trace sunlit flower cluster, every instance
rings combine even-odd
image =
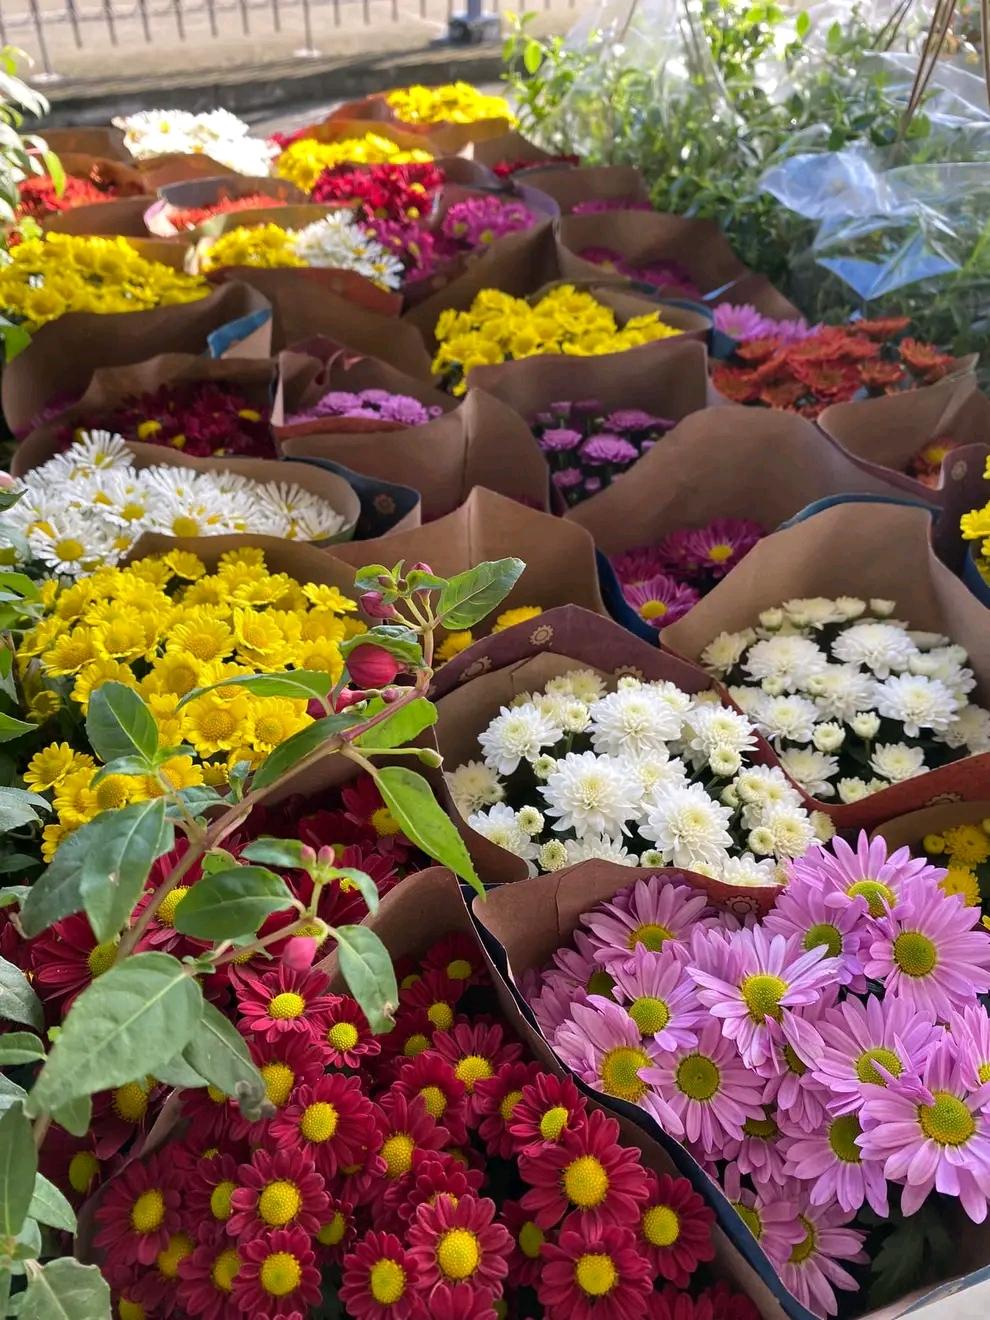
[[[408,123],[432,123],[445,122],[468,123],[485,119],[503,119],[509,127],[516,121],[508,102],[501,96],[484,93],[469,83],[458,82],[436,86],[413,85],[393,90],[384,97],[399,120]]]
[[[268,175],[273,151],[265,141],[249,136],[249,125],[224,108],[198,114],[176,109],[153,109],[114,119],[113,124],[124,131],[125,146],[135,159],[143,160],[166,154],[205,155],[239,174],[259,177]]]
[[[339,210],[298,230],[286,229],[274,223],[251,226],[236,226],[215,239],[202,240],[200,263],[204,271],[211,271],[230,266],[335,268],[353,270],[385,288],[397,288],[402,280],[403,266],[388,250],[372,238],[348,210]]]
[[[967,905],[988,908],[990,897],[990,817],[963,821],[925,834],[921,843],[924,852],[934,865],[947,868],[941,886],[947,893],[960,895]]]
[[[396,165],[430,162],[433,158],[432,152],[420,148],[404,149],[388,138],[370,131],[363,136],[325,143],[313,138],[302,137],[290,142],[277,157],[274,168],[277,175],[287,179],[309,194],[325,170],[344,164],[391,164]]]
[[[975,509],[963,515],[960,521],[961,534],[966,542],[979,542],[979,548],[973,546],[977,567],[985,581],[990,583],[990,498],[982,508]],[[990,458],[987,458],[984,476],[990,482]]]

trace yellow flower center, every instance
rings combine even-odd
[[[753,1020],[759,1023],[765,1022],[768,1017],[778,1022],[782,1015],[780,1000],[788,989],[787,983],[779,977],[769,974],[755,974],[744,978],[740,987],[741,994]]]
[[[63,562],[79,562],[85,553],[85,546],[78,538],[67,537],[59,540],[55,543],[54,550],[58,559]]]
[[[556,1142],[560,1137],[566,1126],[569,1115],[568,1109],[563,1106],[555,1106],[544,1113],[540,1119],[539,1128],[540,1134],[543,1140]]]
[[[174,926],[175,913],[182,900],[188,892],[188,887],[177,886],[168,893],[162,901],[156,913],[156,918],[160,925]]]
[[[422,1033],[413,1033],[406,1041],[403,1048],[403,1053],[406,1058],[414,1058],[429,1048],[430,1042],[428,1038]]]
[[[470,1055],[460,1060],[455,1069],[455,1075],[464,1084],[468,1094],[473,1094],[475,1086],[478,1081],[490,1078],[493,1074],[493,1069],[491,1063],[480,1055]]]
[[[265,1083],[268,1100],[278,1108],[283,1107],[288,1100],[295,1082],[295,1075],[293,1071],[287,1064],[280,1062],[272,1062],[261,1067],[260,1072]]]
[[[670,1206],[656,1205],[649,1208],[642,1217],[642,1232],[647,1241],[655,1247],[668,1247],[677,1241],[680,1235],[680,1223],[678,1215]]]
[[[563,1181],[564,1191],[572,1203],[583,1208],[592,1208],[600,1204],[606,1196],[609,1189],[609,1180],[605,1168],[596,1157],[588,1155],[577,1158],[564,1170]]]
[[[526,1221],[519,1231],[517,1241],[522,1252],[529,1259],[539,1259],[541,1248],[545,1240],[545,1236],[541,1228],[534,1221]]]
[[[586,1253],[578,1258],[575,1268],[575,1279],[580,1289],[588,1296],[597,1297],[605,1296],[615,1287],[619,1277],[615,1266],[610,1256],[603,1253]]]
[[[876,1047],[865,1051],[858,1056],[855,1065],[856,1076],[861,1083],[885,1086],[887,1081],[874,1065],[878,1063],[893,1077],[899,1077],[903,1070],[903,1066],[897,1055],[891,1050],[881,1047]]]
[[[708,1057],[696,1052],[685,1057],[678,1065],[675,1076],[675,1083],[680,1091],[696,1102],[707,1102],[718,1092],[721,1082],[719,1067]]]
[[[472,1276],[479,1266],[481,1259],[480,1245],[476,1234],[464,1229],[457,1228],[446,1231],[440,1239],[436,1251],[436,1259],[441,1270],[446,1277],[453,1280],[463,1280]]]
[[[284,992],[277,995],[268,1002],[268,1013],[270,1017],[276,1020],[294,1019],[299,1017],[305,1012],[306,1003],[302,996],[293,992]]]
[[[805,1237],[793,1247],[790,1254],[788,1263],[795,1264],[802,1264],[812,1255],[816,1247],[816,1234],[813,1226],[803,1215],[799,1215],[799,1220],[805,1231]]]
[[[755,1238],[759,1241],[762,1237],[763,1229],[761,1217],[755,1209],[738,1202],[733,1202],[733,1207]]]
[[[447,1105],[447,1099],[442,1089],[431,1084],[421,1089],[419,1093],[430,1116],[438,1120],[443,1116]]]
[[[141,1304],[122,1297],[118,1303],[118,1310],[119,1320],[146,1320],[146,1313],[144,1308]]]
[[[501,1102],[499,1109],[500,1115],[504,1122],[508,1123],[511,1119],[515,1109],[522,1098],[522,1090],[513,1090],[506,1095]]]
[[[126,804],[128,795],[128,782],[121,776],[109,776],[96,786],[95,793],[97,805],[102,811],[118,809]]]
[[[226,1221],[230,1216],[232,1210],[231,1201],[232,1194],[236,1189],[236,1183],[225,1179],[216,1185],[210,1197],[210,1210],[214,1218],[220,1221]]]
[[[233,1284],[240,1267],[240,1258],[236,1249],[228,1248],[220,1253],[216,1258],[211,1271],[211,1278],[215,1286],[222,1291],[228,1293],[232,1291]]]
[[[651,951],[658,952],[666,941],[675,938],[673,932],[664,926],[654,923],[645,923],[636,927],[630,932],[627,943],[629,948],[633,949],[638,945],[642,945]]]
[[[380,837],[394,835],[400,832],[400,826],[387,807],[382,806],[371,815],[371,823],[376,832]]]
[[[775,1119],[766,1115],[763,1119],[752,1117],[745,1120],[743,1126],[744,1133],[748,1136],[769,1139],[778,1135],[778,1129]]]
[[[660,599],[651,599],[640,605],[639,610],[640,614],[643,619],[648,621],[658,618],[664,617],[668,611],[668,605]]]
[[[836,926],[830,923],[819,923],[810,927],[804,938],[803,945],[805,951],[809,951],[820,946],[825,946],[827,952],[826,956],[838,956],[842,949],[842,935]]]
[[[934,1091],[934,1104],[918,1106],[918,1120],[926,1136],[942,1145],[956,1147],[964,1145],[974,1134],[976,1125],[971,1112],[962,1101],[947,1091]]]
[[[638,1102],[647,1091],[649,1086],[639,1077],[639,1070],[649,1066],[650,1060],[644,1051],[632,1047],[620,1046],[607,1052],[602,1058],[601,1071],[603,1089],[608,1094],[634,1103]]]
[[[454,1013],[450,1004],[442,1001],[431,1005],[427,1012],[427,1016],[432,1025],[441,1030],[447,1030],[452,1026],[454,1019]]]
[[[862,1131],[858,1117],[854,1113],[836,1118],[830,1123],[827,1136],[830,1147],[838,1159],[844,1163],[861,1163],[862,1156],[856,1141]]]
[[[351,1022],[338,1022],[331,1027],[327,1034],[327,1039],[333,1048],[341,1052],[346,1052],[352,1049],[358,1043],[359,1033],[356,1027]]]
[[[341,1242],[346,1232],[347,1222],[344,1216],[340,1211],[336,1211],[330,1221],[318,1230],[317,1237],[321,1244],[325,1246],[335,1246]]]
[[[605,969],[597,969],[589,978],[586,984],[586,989],[589,994],[594,994],[611,999],[615,981]]]
[[[116,954],[118,942],[115,940],[95,945],[87,957],[87,967],[94,980],[108,970],[113,964]]]
[[[172,521],[172,535],[178,538],[189,537],[196,537],[199,533],[199,524],[194,518],[182,515],[178,515]]]
[[[206,1089],[209,1099],[216,1104],[220,1104],[225,1102],[227,1098],[225,1094],[221,1089],[216,1087],[211,1084]]]
[[[666,1003],[654,997],[644,996],[634,1000],[628,1007],[629,1014],[644,1037],[654,1035],[664,1029],[670,1021],[670,1012]]]
[[[131,1225],[137,1233],[149,1233],[158,1229],[163,1221],[165,1213],[165,1204],[163,1194],[157,1189],[151,1189],[141,1194],[133,1204],[130,1215]]]
[[[978,1069],[978,1079],[981,1085],[990,1082],[990,1061],[981,1064]]]
[[[446,966],[446,973],[449,978],[455,980],[466,980],[471,976],[472,970],[471,964],[466,959],[454,959]]]
[[[326,1142],[335,1135],[338,1123],[338,1113],[335,1107],[327,1102],[317,1102],[308,1106],[303,1113],[300,1124],[300,1129],[306,1140],[316,1143]]]
[[[386,1173],[389,1178],[395,1179],[409,1172],[415,1147],[414,1141],[408,1134],[398,1133],[389,1137],[383,1145],[381,1153],[386,1165]]]
[[[70,1185],[75,1192],[83,1194],[88,1191],[99,1172],[99,1162],[93,1154],[87,1151],[78,1151],[69,1162],[68,1174]]]
[[[259,1274],[259,1281],[263,1290],[271,1296],[282,1297],[294,1291],[300,1284],[302,1277],[302,1269],[297,1258],[288,1252],[275,1252],[267,1256],[262,1265]]]
[[[117,1115],[127,1122],[138,1123],[144,1118],[148,1105],[148,1093],[140,1083],[132,1082],[116,1089],[113,1093],[112,1105]]]
[[[896,899],[894,892],[885,884],[877,880],[865,877],[863,880],[856,882],[847,889],[848,896],[852,898],[862,897],[866,900],[870,915],[875,918],[883,917],[888,905],[893,906]]]
[[[263,1221],[271,1226],[281,1227],[291,1222],[298,1214],[302,1206],[302,1196],[296,1184],[285,1180],[276,1180],[264,1187],[258,1201],[258,1212]]]
[[[382,1258],[373,1265],[369,1277],[369,1289],[374,1300],[384,1306],[392,1306],[403,1297],[406,1287],[406,1277],[405,1272],[398,1262],[388,1258]]]
[[[906,930],[896,937],[893,946],[893,959],[898,968],[906,975],[916,979],[929,975],[938,964],[938,955],[936,947],[931,939],[919,932]]]
[[[179,1232],[170,1237],[166,1247],[156,1256],[156,1265],[161,1274],[170,1279],[177,1277],[180,1262],[192,1253],[193,1247],[191,1239],[184,1233]]]
[[[724,563],[731,558],[735,548],[730,544],[724,543],[716,543],[709,547],[707,551],[707,557],[712,561],[716,563]]]

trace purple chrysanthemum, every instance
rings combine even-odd
[[[640,456],[639,449],[628,441],[617,435],[603,432],[589,437],[581,447],[581,458],[589,463],[625,467],[635,462]]]
[[[858,1282],[837,1262],[865,1263],[869,1257],[861,1250],[865,1235],[846,1226],[854,1216],[835,1202],[820,1206],[807,1203],[802,1184],[794,1184],[793,1197],[800,1198],[798,1222],[804,1234],[785,1254],[771,1256],[787,1289],[806,1306],[820,1316],[836,1315],[838,1307],[833,1287],[851,1291],[858,1290]],[[787,1195],[790,1189],[785,1187],[782,1194]]]
[[[714,328],[738,341],[762,338],[772,333],[772,323],[762,316],[755,307],[749,304],[736,305],[725,303],[716,306],[713,311]]]
[[[866,988],[863,974],[865,953],[863,946],[866,936],[864,916],[860,904],[847,904],[839,908],[826,903],[826,896],[822,886],[814,881],[808,872],[793,876],[787,887],[779,894],[774,907],[763,921],[764,930],[772,934],[798,938],[805,951],[823,945],[828,955],[838,959],[837,981],[859,991]]]
[[[604,425],[608,430],[618,432],[654,429],[665,431],[671,430],[676,423],[672,420],[658,417],[639,409],[619,409],[608,414],[604,419]]]
[[[718,577],[725,576],[767,533],[761,524],[751,520],[735,519],[716,519],[704,527],[685,530],[681,535],[682,539],[679,551],[688,565],[696,571],[707,571]],[[662,552],[670,553],[665,544],[660,547]]]
[[[613,996],[625,1009],[645,1038],[650,1037],[661,1050],[670,1050],[694,1043],[708,1015],[698,1002],[679,949],[668,944],[657,953],[638,943],[625,961],[615,963],[611,969],[614,980]]]
[[[843,1210],[854,1214],[866,1201],[884,1219],[888,1214],[887,1184],[881,1161],[864,1159],[858,1142],[862,1132],[858,1114],[824,1114],[822,1123],[815,1129],[781,1118],[782,1138],[780,1144],[787,1174],[810,1184],[811,1205],[825,1205],[836,1200]]]
[[[748,1116],[743,1125],[743,1135],[741,1139],[726,1142],[720,1154],[721,1158],[734,1161],[741,1173],[750,1175],[755,1182],[782,1185],[786,1179],[784,1158],[776,1112],[772,1105],[763,1105],[759,1113]]]
[[[786,1040],[774,1046],[773,1054],[756,1070],[764,1080],[763,1104],[775,1104],[779,1112],[792,1124],[801,1124],[807,1131],[819,1127],[832,1097],[808,1064],[803,1061]],[[802,1011],[802,1017],[817,1029],[818,1023],[831,1007],[837,992],[837,985],[823,988],[817,1003]]]
[[[695,926],[710,927],[718,924],[718,918],[709,912],[707,896],[686,885],[674,884],[653,875],[647,880],[640,880],[616,900],[605,904],[584,918],[594,955],[607,968],[625,961],[639,944],[656,953],[670,942],[686,947]]]
[[[888,1086],[888,1076],[895,1078],[918,1073],[943,1034],[932,1014],[916,1011],[906,1001],[884,1000],[871,996],[864,1001],[851,996],[827,1011],[816,1025],[825,1047],[814,1068],[814,1075],[832,1094],[830,1108],[837,1114],[857,1112],[876,1087]]]
[[[766,1254],[776,1260],[789,1255],[791,1249],[804,1235],[798,1219],[799,1206],[806,1200],[803,1194],[798,1195],[795,1184],[788,1183],[789,1197],[785,1197],[779,1187],[757,1183],[755,1192],[743,1187],[739,1168],[730,1162],[726,1167],[722,1179],[723,1189],[731,1204]]]
[[[623,584],[622,591],[626,601],[645,622],[658,629],[668,626],[686,614],[700,599],[699,593],[689,586],[680,583],[665,574],[658,574],[642,582]]]
[[[544,430],[538,438],[538,442],[542,451],[554,453],[574,450],[581,442],[582,438],[580,432],[569,428],[555,427]]]
[[[990,1081],[990,1016],[981,1003],[965,1007],[960,1013],[953,1014],[949,1021],[949,1033],[956,1048],[963,1080],[974,1089]]]
[[[658,547],[646,546],[632,549],[611,557],[611,563],[620,582],[624,584],[641,583],[664,572],[667,564]]]
[[[552,479],[554,483],[559,489],[567,490],[581,485],[583,480],[581,472],[578,468],[566,468],[552,473]]]

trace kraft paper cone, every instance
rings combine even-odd
[[[639,170],[631,166],[618,165],[583,166],[562,168],[558,165],[552,165],[547,168],[527,171],[526,181],[529,185],[546,193],[557,202],[563,214],[567,215],[582,202],[600,200],[626,200],[638,202],[649,202],[649,193],[644,179]]]
[[[390,432],[378,431],[374,435],[335,433],[288,438],[280,444],[285,456],[331,459],[364,474],[395,481],[421,492],[424,522],[445,515],[460,505],[474,486],[483,486],[535,507],[546,510],[549,491],[549,471],[527,425],[511,408],[481,391],[471,390],[457,409],[420,426]]]
[[[386,321],[397,317],[402,307],[401,297],[383,289],[356,271],[339,268],[290,267],[265,269],[248,266],[228,266],[207,273],[210,283],[243,282],[259,289],[275,306],[275,333],[278,338],[278,326],[284,325],[284,339],[279,346],[287,347],[298,338],[308,336],[296,332],[295,318],[300,318],[302,327],[307,328],[313,321],[319,328],[325,319],[334,322],[341,306],[358,309]],[[190,268],[201,268],[203,246],[213,240],[204,239],[192,250],[189,261]],[[320,328],[307,333],[324,333]],[[330,305],[331,298],[338,306]]]
[[[205,154],[167,153],[136,162],[137,168],[143,176],[150,192],[174,183],[203,178],[213,178],[224,175],[237,176],[235,171]]]
[[[716,518],[752,519],[771,531],[816,500],[847,493],[863,493],[897,498],[897,488],[870,474],[823,437],[812,423],[791,413],[728,405],[692,412],[623,475],[599,493],[568,510],[566,518],[588,529],[601,551],[611,556],[639,546],[654,545],[673,531],[704,526]],[[630,390],[623,405],[664,412],[663,395],[652,405],[640,391]],[[644,351],[639,349],[617,356],[620,361]],[[669,370],[676,360],[671,356],[664,363]],[[699,347],[685,343],[684,350]]]
[[[77,235],[122,236],[147,239],[149,233],[144,218],[148,202],[147,197],[139,195],[76,207],[47,216],[41,225],[45,231]]]
[[[47,130],[44,135],[47,146],[61,158],[65,153],[92,155],[131,164],[132,158],[124,144],[124,134],[121,129],[108,125],[97,127],[58,128]]]
[[[161,187],[158,191],[158,199],[146,210],[145,219],[149,232],[161,237],[170,237],[180,232],[170,218],[173,210],[206,208],[225,198],[236,199],[262,194],[286,205],[306,203],[305,193],[287,181],[270,177],[226,176],[189,180]],[[255,214],[252,212],[237,212],[242,216]]]
[[[958,575],[963,573],[968,558],[979,545],[978,541],[964,541],[961,534],[960,519],[966,513],[983,507],[990,496],[990,479],[987,475],[990,463],[990,429],[987,429],[985,443],[963,445],[949,454],[943,464],[942,505],[932,532],[932,542],[936,555]],[[984,399],[983,395],[972,395],[971,399]]]
[[[664,630],[663,644],[688,661],[699,663],[702,650],[721,631],[739,631],[753,624],[761,611],[791,598],[848,595],[896,600],[895,618],[906,620],[913,629],[941,632],[966,649],[978,684],[970,699],[984,706],[990,705],[990,633],[987,610],[935,556],[929,542],[930,516],[924,509],[894,505],[849,503],[835,506],[759,542],[740,564],[683,618]],[[809,805],[828,814],[839,830],[871,829],[899,815],[944,801],[972,801],[990,798],[990,752],[964,758],[847,805],[808,799]]]
[[[891,850],[908,846],[916,857],[925,854],[920,842],[928,833],[940,833],[947,829],[960,824],[977,823],[990,816],[990,800],[960,803],[942,803],[900,816],[886,822],[874,830],[871,836],[883,838]],[[932,865],[940,866],[940,859],[935,858]]]
[[[96,419],[114,409],[126,399],[155,391],[164,384],[206,381],[231,384],[243,393],[250,406],[263,410],[270,406],[274,382],[275,364],[271,359],[213,359],[186,353],[168,353],[138,363],[97,369],[78,403],[29,434],[14,450],[10,466],[12,475],[19,476],[45,462],[62,448],[62,434],[66,427],[87,427]]]
[[[532,142],[515,130],[510,130],[499,135],[474,142],[469,149],[471,158],[490,168],[502,163],[524,160],[535,166],[549,163],[548,168],[573,168],[552,160],[552,154]]]
[[[880,475],[913,496],[938,502],[945,483],[945,465],[936,490],[907,475],[908,464],[928,442],[945,437],[963,444],[990,443],[990,400],[978,389],[971,358],[958,359],[959,371],[933,385],[880,397],[831,405],[816,420],[821,429],[866,469]]]
[[[75,402],[83,393],[96,369],[140,362],[162,352],[205,353],[208,335],[240,318],[269,309],[267,301],[256,289],[231,282],[195,302],[138,312],[111,314],[72,312],[40,328],[27,349],[4,367],[2,381],[3,413],[15,434],[24,432],[44,409],[58,399]],[[260,356],[268,356],[268,334],[254,336],[252,346]],[[239,356],[246,355],[246,344],[239,344]]]

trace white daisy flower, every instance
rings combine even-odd
[[[505,795],[504,787],[495,772],[481,761],[473,760],[463,764],[447,776],[447,782],[451,795],[460,814],[465,817],[502,801]]]
[[[568,753],[560,759],[554,771],[538,789],[547,802],[546,815],[554,818],[553,829],[557,832],[573,831],[579,837],[589,833],[614,836],[627,832],[626,825],[633,817],[637,808],[636,781],[622,760],[607,756],[597,756],[594,752]]]
[[[478,834],[500,847],[527,861],[534,861],[538,856],[539,848],[527,833],[519,827],[515,811],[505,803],[498,803],[485,811],[475,813],[468,817],[467,824]]]
[[[781,691],[795,691],[806,687],[813,676],[825,671],[827,663],[826,656],[816,643],[805,637],[795,634],[789,634],[758,641],[749,649],[742,666],[750,676],[760,682],[769,679],[781,684]]]
[[[732,845],[732,837],[727,828],[732,818],[732,811],[713,800],[701,784],[694,783],[683,787],[663,788],[656,793],[646,823],[640,827],[641,833],[654,844],[666,863],[688,869],[699,863],[717,867],[723,863]]]
[[[856,623],[839,634],[832,643],[832,653],[839,660],[853,665],[866,666],[879,678],[886,678],[889,674],[904,671],[917,649],[905,631],[892,623],[865,621]]]
[[[706,670],[720,676],[724,676],[739,662],[749,646],[755,641],[756,635],[752,628],[736,633],[722,632],[705,647],[700,656],[700,662]]]
[[[838,759],[808,747],[789,749],[781,752],[780,758],[783,769],[811,795],[817,797],[831,797],[835,795],[835,787],[831,781],[838,772],[839,766]]]
[[[615,755],[628,754],[635,756],[657,751],[679,738],[684,719],[691,707],[691,698],[671,683],[658,684],[616,691],[596,702],[590,709],[591,739],[596,752]]]
[[[802,627],[807,626],[818,630],[830,624],[842,621],[846,616],[837,601],[823,597],[813,597],[811,598],[796,598],[783,602],[782,608],[793,624]]]
[[[757,745],[756,733],[751,723],[745,716],[721,705],[696,705],[687,718],[687,728],[685,734],[686,748],[699,754],[697,759],[701,765],[716,748],[727,749],[739,754],[751,750]]]
[[[901,674],[886,679],[877,689],[876,708],[880,715],[901,722],[908,737],[919,737],[922,729],[943,733],[950,727],[959,710],[960,702],[940,680],[919,675]]]
[[[868,741],[874,738],[879,730],[880,720],[876,713],[871,711],[858,711],[849,721],[852,730],[859,737]]]
[[[635,867],[638,863],[638,858],[629,852],[621,838],[612,838],[606,835],[592,835],[588,834],[579,839],[565,841],[568,866],[591,860],[603,860],[624,866]]]
[[[815,724],[820,717],[818,709],[813,702],[802,696],[796,694],[788,696],[765,697],[756,707],[753,713],[754,723],[777,748],[784,741],[807,743],[812,739]]]
[[[849,804],[860,801],[869,796],[872,790],[868,784],[860,777],[847,777],[839,780],[837,788],[839,798],[842,803]]]
[[[927,768],[925,762],[923,749],[901,743],[877,744],[868,763],[875,774],[895,783],[923,774]]]
[[[552,872],[560,869],[568,865],[568,856],[567,847],[563,841],[556,839],[552,839],[541,847],[538,854],[538,865],[543,872]]]
[[[505,706],[478,738],[486,764],[503,776],[511,775],[523,760],[535,760],[545,748],[555,745],[564,736],[562,727],[550,719],[531,702],[511,708]]]
[[[772,885],[779,885],[776,864],[772,858],[756,859],[751,853],[743,853],[740,857],[728,859],[722,863],[720,878],[726,884],[743,887],[750,887]]]

